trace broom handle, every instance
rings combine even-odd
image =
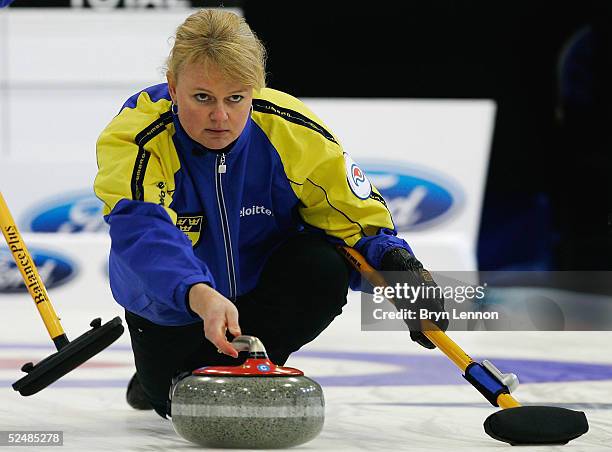
[[[68,340],[64,332],[57,315],[52,306],[46,289],[33,260],[24,242],[13,218],[3,197],[0,191],[0,226],[6,242],[20,272],[27,288],[41,316],[46,328],[58,351],[68,344]]]
[[[425,327],[422,333],[435,345],[464,373],[468,365],[472,363],[473,359],[462,350],[446,333],[442,331],[433,323],[428,320],[424,320],[421,324]],[[368,282],[374,286],[387,286],[386,282],[381,274],[371,266],[359,252],[353,248],[347,247],[339,247],[339,251],[361,274]],[[500,394],[497,399],[498,405],[502,408],[509,408],[521,406],[510,394]]]

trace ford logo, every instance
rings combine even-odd
[[[397,231],[405,231],[428,228],[438,224],[448,218],[460,205],[462,201],[461,191],[448,179],[430,172],[407,167],[401,164],[369,164],[365,161],[364,166],[367,176],[383,196],[392,215]]]
[[[103,205],[96,197],[88,192],[84,192],[51,199],[42,202],[37,206],[29,210],[21,223],[23,231],[40,232],[63,232],[70,233],[107,231],[107,226],[103,219],[102,213]]]
[[[59,286],[68,282],[77,274],[77,267],[71,260],[64,256],[52,251],[33,248],[29,248],[30,253],[45,286],[48,289]],[[10,251],[5,247],[0,249],[0,293],[10,293],[23,292],[27,291],[24,281]]]

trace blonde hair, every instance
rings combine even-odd
[[[196,12],[188,17],[183,24],[178,27],[174,44],[167,61],[167,74],[177,79],[184,66],[193,63],[203,64],[205,71],[212,67],[220,70],[222,74],[233,80],[255,89],[260,89],[266,86],[265,73],[266,50],[264,46],[243,18],[233,13],[220,9],[204,9]]]

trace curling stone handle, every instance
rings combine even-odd
[[[241,351],[248,351],[251,356],[257,355],[259,356],[264,355],[266,358],[267,356],[265,348],[262,343],[258,338],[253,336],[242,335],[235,338],[232,342],[232,344],[236,350]]]

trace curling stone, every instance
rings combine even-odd
[[[214,366],[197,369],[174,385],[171,391],[171,418],[174,429],[182,437],[194,443],[210,448],[257,448],[262,449],[285,448],[302,444],[316,437],[322,429],[324,421],[324,398],[321,386],[298,369],[277,366],[270,361],[260,340],[252,336],[238,336],[232,343],[237,350],[249,352],[248,359],[240,366]]]

